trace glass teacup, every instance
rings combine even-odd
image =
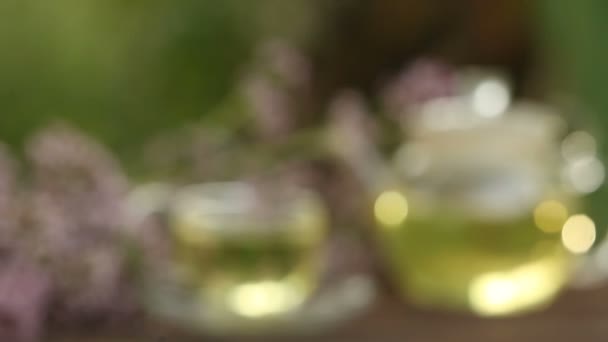
[[[147,304],[151,311],[186,324],[191,327],[222,334],[277,330],[276,323],[290,321],[287,317],[297,317],[316,291],[321,281],[326,243],[327,216],[322,202],[314,192],[299,187],[265,183],[227,182],[189,185],[175,191],[160,187],[137,194],[139,203],[156,202],[151,206],[165,218],[160,239],[170,243],[165,253],[157,253],[155,248],[147,247],[150,256],[144,264],[144,290]]]

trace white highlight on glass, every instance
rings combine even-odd
[[[250,283],[237,286],[232,292],[229,297],[230,305],[236,313],[246,317],[257,318],[280,313],[291,310],[297,306],[302,302],[302,298],[298,294],[295,288],[286,282],[268,281],[263,281],[255,283]]]
[[[490,79],[481,82],[474,90],[472,96],[472,104],[474,109],[480,116],[489,118],[498,116],[505,112],[509,105],[510,101],[510,93],[505,83],[495,79]]]

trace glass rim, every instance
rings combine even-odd
[[[294,185],[279,185],[257,184],[245,181],[229,181],[227,182],[213,182],[187,185],[176,191],[168,207],[168,211],[171,222],[190,220],[200,226],[213,231],[217,230],[227,233],[275,233],[287,231],[293,226],[302,226],[291,223],[312,218],[324,226],[327,217],[326,210],[320,196],[310,189]]]

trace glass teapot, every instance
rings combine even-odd
[[[587,253],[595,239],[595,224],[584,212],[582,196],[595,190],[603,182],[604,172],[603,165],[595,156],[595,141],[585,132],[568,132],[566,123],[548,107],[529,102],[510,104],[508,87],[498,77],[478,80],[468,95],[440,98],[424,103],[407,120],[409,140],[398,149],[391,166],[393,181],[379,192],[374,203],[378,240],[394,279],[404,295],[420,305],[455,310],[469,310],[484,316],[506,315],[541,307],[549,302],[567,282],[573,268],[575,255]]]

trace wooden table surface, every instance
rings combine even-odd
[[[54,342],[174,342],[217,341],[233,342],[248,341],[374,341],[403,341],[414,342],[425,341],[476,342],[503,342],[550,341],[554,342],[591,341],[608,342],[608,287],[594,289],[566,291],[548,310],[517,317],[496,319],[483,319],[465,315],[423,311],[409,306],[387,295],[380,297],[367,313],[355,320],[336,328],[332,331],[322,335],[270,338],[222,338],[190,336],[153,323],[131,322],[124,322],[124,326],[112,332],[54,332],[48,340]]]

